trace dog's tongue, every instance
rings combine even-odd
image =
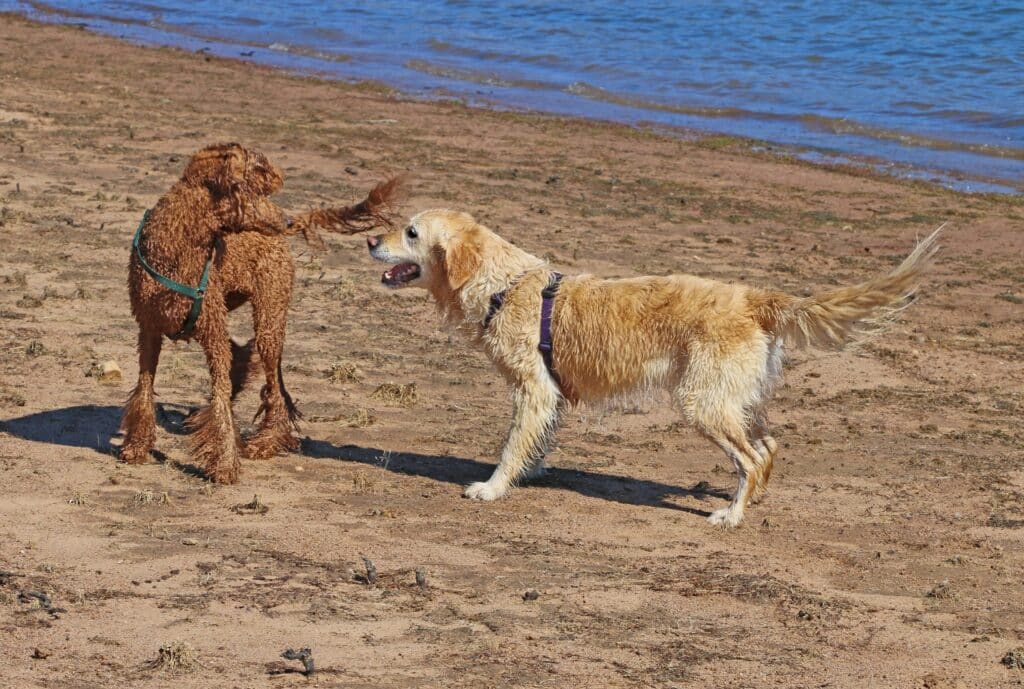
[[[419,275],[419,268],[417,264],[413,263],[401,263],[390,268],[382,274],[382,282],[386,284],[400,284],[415,278]]]

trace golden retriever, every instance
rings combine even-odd
[[[731,505],[709,515],[713,525],[737,526],[747,506],[763,498],[778,446],[767,428],[766,406],[781,376],[785,344],[836,348],[874,333],[910,302],[920,277],[936,251],[938,230],[919,244],[900,266],[884,277],[802,298],[779,292],[684,275],[606,280],[589,275],[565,277],[557,288],[550,328],[553,352],[550,371],[539,350],[542,294],[553,274],[546,262],[507,242],[466,213],[434,209],[414,216],[406,227],[367,239],[371,257],[394,265],[383,274],[381,282],[392,287],[422,286],[432,295],[447,322],[469,332],[513,387],[514,418],[497,467],[488,481],[468,485],[465,496],[490,501],[504,496],[517,481],[539,474],[560,413],[567,404],[598,402],[665,388],[686,420],[730,456],[739,481]],[[500,292],[504,298],[495,309],[491,297]]]

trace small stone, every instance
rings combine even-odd
[[[1024,670],[1024,647],[1008,650],[1000,662],[1007,667],[1020,670]]]
[[[193,538],[183,538],[181,542],[184,545],[193,546],[198,544],[197,540]]]
[[[121,370],[116,362],[111,359],[100,364],[99,371],[97,377],[99,381],[104,384],[111,385],[116,384],[121,382],[123,377]]]
[[[540,596],[539,592],[535,589],[529,589],[523,593],[522,597],[524,601],[528,602],[532,601],[536,601]]]

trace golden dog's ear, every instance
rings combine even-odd
[[[479,268],[482,262],[482,254],[476,233],[472,232],[467,232],[456,237],[445,250],[443,259],[446,277],[450,286],[453,290],[458,290],[466,283]]]

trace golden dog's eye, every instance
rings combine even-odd
[[[416,230],[413,226],[409,226],[406,230],[406,235],[411,239],[415,239],[419,236]]]

